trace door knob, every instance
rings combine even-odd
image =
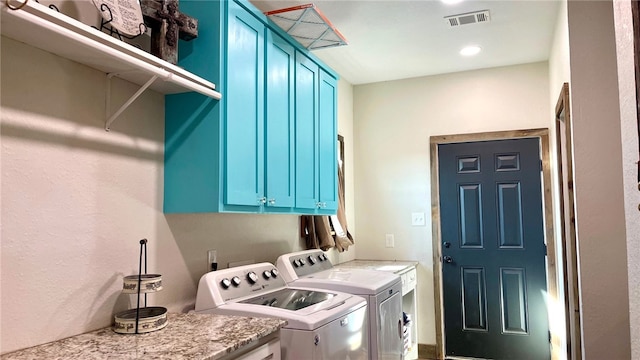
[[[453,258],[450,256],[444,256],[443,259],[443,261],[447,263],[451,263],[453,262]]]

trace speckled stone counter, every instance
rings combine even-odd
[[[337,268],[348,269],[366,269],[373,270],[388,271],[400,274],[414,268],[418,265],[418,261],[406,261],[384,260],[354,260],[335,265],[333,266]]]
[[[285,320],[266,318],[258,318],[204,314],[170,314],[168,316],[168,324],[164,329],[144,334],[132,335],[115,333],[110,327],[6,354],[0,356],[1,360],[68,359],[81,360],[100,359],[116,359],[120,360],[133,359],[210,360],[223,358],[243,346],[259,340],[277,331],[286,324]]]

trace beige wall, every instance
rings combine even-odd
[[[100,72],[2,37],[1,98],[1,235],[1,353],[51,341],[110,325],[114,313],[130,306],[135,297],[121,294],[122,276],[137,273],[140,238],[148,238],[149,271],[163,274],[164,290],[148,296],[150,304],[168,307],[173,312],[187,311],[193,307],[199,277],[207,270],[206,253],[207,249],[217,249],[220,267],[226,267],[229,262],[246,260],[274,262],[279,254],[301,249],[298,233],[298,217],[291,215],[199,214],[167,215],[162,214],[163,177],[164,97],[148,90],[113,124],[111,133],[104,132],[105,75]],[[339,129],[347,138],[347,166],[353,164],[350,85],[340,82]],[[137,86],[115,79],[113,109],[136,90]],[[334,262],[353,259],[355,248],[339,256],[333,250],[329,254]],[[353,171],[348,169],[347,197],[353,204]],[[349,218],[353,219],[352,209],[348,209]]]
[[[355,191],[358,250],[357,259],[383,259],[416,260],[420,262],[418,275],[419,327],[419,343],[435,345],[434,295],[431,233],[429,136],[549,127],[549,97],[548,66],[546,62],[529,64],[379,83],[354,86],[354,133],[358,134],[355,140]],[[427,220],[426,226],[411,227],[411,212],[424,212]],[[395,234],[395,248],[385,248],[385,234]]]
[[[566,334],[564,300],[563,277],[562,270],[563,266],[561,234],[562,230],[559,217],[560,212],[559,189],[557,182],[558,172],[556,154],[555,109],[563,84],[570,81],[569,46],[569,41],[567,11],[567,2],[560,0],[552,44],[549,57],[549,104],[549,108],[550,148],[551,155],[550,160],[551,166],[553,207],[555,216],[550,220],[554,222],[556,253],[556,261],[558,292],[555,304],[549,306],[550,330],[561,343],[551,349],[555,355],[566,357]]]
[[[618,75],[620,99],[621,133],[625,215],[626,223],[628,274],[630,322],[631,359],[640,359],[640,292],[637,291],[640,277],[640,220],[638,208],[640,201],[640,194],[637,175],[638,167],[636,163],[638,159],[638,129],[636,113],[635,83],[632,22],[630,1],[614,1],[614,8],[618,64]]]
[[[620,112],[615,40],[612,1],[568,1],[568,17],[570,48],[572,120],[573,129],[576,220],[580,278],[581,322],[583,333],[583,356],[587,359],[630,359],[629,307],[624,200]]]

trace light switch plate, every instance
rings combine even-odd
[[[394,235],[392,234],[386,234],[385,239],[385,244],[387,248],[393,248],[395,245]]]
[[[426,222],[425,221],[425,213],[418,212],[414,212],[413,214],[412,212],[412,226],[425,226]]]

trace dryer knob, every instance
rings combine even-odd
[[[248,280],[250,284],[255,284],[257,282],[258,278],[258,277],[255,272],[252,271],[247,274],[247,280]]]
[[[275,278],[279,275],[279,273],[277,269],[272,269],[271,272],[272,277]]]
[[[263,273],[263,277],[266,279],[269,279],[271,276],[271,272],[269,270],[265,270]]]
[[[301,265],[302,266],[306,265],[306,264],[305,260],[301,258],[300,260],[299,258],[299,262]]]
[[[315,258],[311,255],[308,256],[308,260],[310,264],[310,265],[314,265],[316,262]]]
[[[221,284],[222,288],[227,289],[231,286],[231,281],[227,278],[225,278],[220,281],[220,286]]]
[[[324,259],[322,255],[318,255],[317,257],[319,261],[322,261],[320,262],[324,261]]]
[[[296,268],[297,267],[301,266],[298,259],[294,259],[296,260],[293,260],[293,264]]]
[[[231,283],[236,287],[240,285],[241,284],[241,280],[238,276],[234,276],[231,280]]]

